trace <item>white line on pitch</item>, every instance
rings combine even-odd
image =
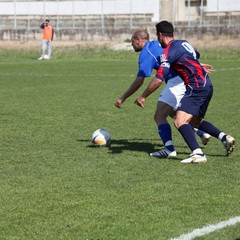
[[[210,233],[226,227],[228,226],[232,226],[238,223],[240,223],[240,216],[236,216],[238,217],[230,218],[229,220],[220,222],[219,223],[205,226],[206,227],[196,229],[189,233],[185,234],[182,235],[176,238],[172,238],[171,240],[193,240],[194,238],[206,235]]]
[[[240,68],[240,67],[235,67],[237,68],[227,68],[217,69],[214,71],[226,71],[239,70]]]

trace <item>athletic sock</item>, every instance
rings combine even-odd
[[[216,138],[218,138],[220,139],[225,135],[227,134],[223,133],[223,136],[219,137],[221,134],[222,133],[221,130],[220,130],[212,124],[211,123],[204,120],[200,123],[199,128],[199,129],[205,132],[206,132],[212,136]]]
[[[223,132],[221,132],[218,137],[222,142],[225,142],[226,140],[227,135]]]
[[[161,139],[166,149],[167,149],[172,152],[173,150],[174,152],[174,148],[172,140],[172,133],[170,125],[167,122],[166,124],[162,124],[158,125],[158,132]]]
[[[193,128],[196,133],[199,137],[202,137],[204,133],[205,132],[201,130],[196,128]]]
[[[189,124],[185,124],[183,125],[178,129],[181,134],[183,137],[185,141],[193,153],[195,151],[193,150],[200,149],[199,145],[196,139],[192,126]]]
[[[194,150],[193,153],[194,154],[195,154],[199,155],[204,156],[204,155],[201,149],[199,148],[198,148]]]

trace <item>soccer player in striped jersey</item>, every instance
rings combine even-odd
[[[181,134],[192,152],[189,158],[187,158],[181,161],[183,163],[195,163],[206,162],[207,159],[199,145],[194,134],[192,127],[193,126],[203,131],[208,133],[216,138],[220,139],[223,144],[226,151],[226,155],[228,155],[234,150],[235,139],[231,136],[226,134],[209,122],[203,120],[204,117],[213,94],[213,85],[207,73],[198,61],[199,55],[188,42],[184,40],[175,40],[173,34],[174,30],[173,26],[170,22],[163,20],[156,25],[156,30],[158,39],[164,49],[160,60],[161,64],[154,79],[150,82],[148,86],[141,96],[136,99],[136,103],[143,108],[146,98],[154,91],[155,91],[168,76],[169,72],[173,69],[180,75],[184,82],[186,87],[185,93],[177,109],[174,124]]]

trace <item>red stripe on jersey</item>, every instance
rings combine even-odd
[[[187,72],[180,66],[183,65],[179,62],[176,63],[178,64],[172,64],[171,66],[174,70],[178,72],[178,73],[181,77],[186,85],[188,85],[190,81],[189,82],[189,78]]]
[[[160,66],[157,72],[158,79],[159,78],[162,80],[166,79],[164,77],[164,72],[163,74],[164,68],[165,67]]]
[[[203,71],[201,65],[197,62],[188,60],[187,58],[186,61],[190,63],[195,68],[197,75],[195,73],[194,76],[195,82],[197,87],[199,87],[199,76],[200,78],[203,82],[203,85],[207,84],[206,83],[206,79],[204,75],[203,76]]]

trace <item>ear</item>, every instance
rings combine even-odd
[[[156,32],[157,39],[158,38],[160,38],[160,34],[162,34],[160,32]]]
[[[141,44],[141,40],[140,39],[136,39],[136,42],[138,46]]]

